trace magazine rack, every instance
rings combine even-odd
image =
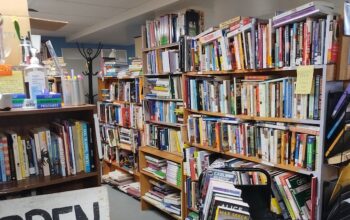
[[[249,211],[252,219],[267,220],[275,219],[273,215],[270,210],[271,198],[271,178],[268,172],[262,169],[258,168],[240,168],[224,167],[222,168],[215,168],[215,170],[218,170],[232,172],[241,172],[243,173],[250,172],[248,173],[255,172],[263,173],[266,177],[267,182],[263,185],[239,185],[235,184],[235,187],[242,190],[242,196],[243,201],[249,204]],[[203,177],[207,171],[204,171],[200,176],[198,181],[199,185],[199,192],[201,192],[203,187]],[[200,208],[199,214],[201,219],[202,210]]]

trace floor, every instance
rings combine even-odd
[[[110,206],[110,210],[111,220],[159,220],[172,219],[164,215],[156,210],[150,210],[142,211],[140,206],[140,202],[133,198],[119,191],[112,188],[112,187],[108,186],[108,190]]]

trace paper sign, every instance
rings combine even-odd
[[[21,71],[13,71],[11,76],[0,76],[0,94],[7,93],[25,93],[23,76],[23,72]]]
[[[3,65],[5,64],[1,65],[0,66],[0,76],[8,76],[12,75],[12,71],[11,66],[7,65]]]
[[[313,79],[314,71],[314,66],[312,65],[308,65],[310,66],[301,66],[297,67],[297,74],[296,87],[295,94],[310,94],[312,90]]]
[[[98,187],[64,192],[45,195],[35,196],[17,199],[13,199],[2,201],[0,203],[0,219],[26,220],[30,219],[32,220],[36,219],[45,220],[61,220],[65,219],[74,220],[91,220],[95,219],[106,220],[110,219],[109,203],[108,192],[105,186]]]

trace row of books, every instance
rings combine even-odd
[[[149,180],[151,187],[145,194],[142,198],[157,206],[159,208],[165,210],[165,211],[178,216],[181,216],[181,199],[180,192],[177,190],[163,183],[158,182],[154,180]]]
[[[13,180],[21,180],[31,176],[36,176],[40,175],[44,176],[57,175],[63,176],[74,175],[80,172],[90,172],[93,168],[93,160],[92,144],[90,126],[87,122],[72,120],[61,121],[53,122],[49,125],[30,129],[23,132],[18,132],[11,130],[6,130],[0,133],[0,178],[1,182],[5,182]]]
[[[160,150],[172,152],[182,153],[184,145],[182,135],[182,131],[178,129],[169,128],[151,124],[145,124],[144,133],[145,141],[146,145],[157,148]]]
[[[309,12],[302,11],[298,12],[298,19],[290,19],[279,25],[274,25],[274,18],[266,20],[254,18],[240,17],[235,17],[233,22],[219,29],[215,28],[208,29],[203,36],[199,37],[199,48],[197,49],[200,57],[200,71],[247,69],[251,69],[298,66],[299,65],[313,65],[335,63],[339,45],[339,40],[336,33],[339,33],[339,17],[332,15],[333,7],[328,10],[320,13],[317,19],[310,16]],[[289,12],[295,14],[295,8]]]
[[[146,94],[146,98],[165,98],[178,99],[183,99],[182,90],[183,87],[182,84],[181,76],[172,76],[168,78],[148,78],[147,80],[148,86],[147,84],[148,90]]]
[[[140,87],[140,79],[136,78],[135,79],[129,80],[118,80],[118,82],[114,82],[110,84],[109,89],[109,101],[113,102],[114,101],[123,101],[127,102],[140,103],[140,98],[141,94]]]
[[[118,145],[125,144],[130,145],[133,150],[137,148],[137,146],[140,146],[141,142],[141,134],[139,130],[115,126],[107,124],[102,124],[101,126],[100,124],[100,129],[102,142],[106,144],[111,147],[120,146]]]
[[[318,120],[320,116],[322,93],[321,89],[322,81],[320,74],[314,77],[311,94],[295,94],[296,77],[288,77],[265,80],[246,80],[234,77],[233,80],[197,79],[189,79],[187,87],[188,93],[188,104],[191,109],[196,110],[201,110],[213,112],[220,112],[226,114],[255,116],[262,117],[279,117],[301,119],[307,119]]]
[[[181,102],[166,101],[166,102],[162,101],[158,101],[150,100],[148,102],[144,103],[146,121],[149,120],[156,122],[177,123],[182,123],[183,121],[183,103]]]
[[[143,121],[142,106],[134,104],[118,104],[106,102],[98,102],[97,104],[98,114],[100,122],[110,124],[114,124],[116,125],[125,127],[130,128],[142,129],[143,125]]]
[[[180,187],[182,183],[182,172],[181,165],[164,159],[160,159],[146,154],[145,158],[147,163],[147,167],[143,168],[144,171],[151,173],[161,179],[163,179],[172,184]]]
[[[144,45],[144,48],[148,48],[153,47],[175,43],[179,41],[180,36],[185,35],[194,36],[198,34],[201,30],[203,25],[202,22],[203,17],[201,12],[190,9],[178,12],[177,14],[166,14],[154,20],[147,20],[144,32],[144,36],[146,36],[146,45]]]
[[[287,125],[283,123],[259,123],[241,122],[233,120],[205,117],[198,115],[188,115],[188,139],[191,143],[198,144],[202,146],[212,148],[217,151],[227,152],[248,156],[260,158],[266,162],[270,162],[274,164],[282,164],[305,168],[309,170],[314,170],[315,166],[315,157],[317,146],[319,146],[319,127],[303,125]]]
[[[155,50],[157,51],[151,51],[147,53],[147,74],[157,74],[172,73],[176,73],[180,71],[179,66],[179,51],[177,50],[167,50],[161,51]]]

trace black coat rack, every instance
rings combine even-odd
[[[94,98],[96,95],[97,94],[93,94],[93,88],[92,77],[98,74],[98,72],[93,73],[93,71],[92,67],[93,61],[100,53],[103,47],[104,46],[100,43],[99,43],[94,55],[92,55],[93,53],[93,49],[91,48],[85,48],[83,44],[76,43],[78,49],[80,53],[86,60],[88,68],[88,71],[84,71],[82,72],[84,76],[88,76],[89,87],[89,91],[87,95],[89,104],[93,104],[94,102]]]

